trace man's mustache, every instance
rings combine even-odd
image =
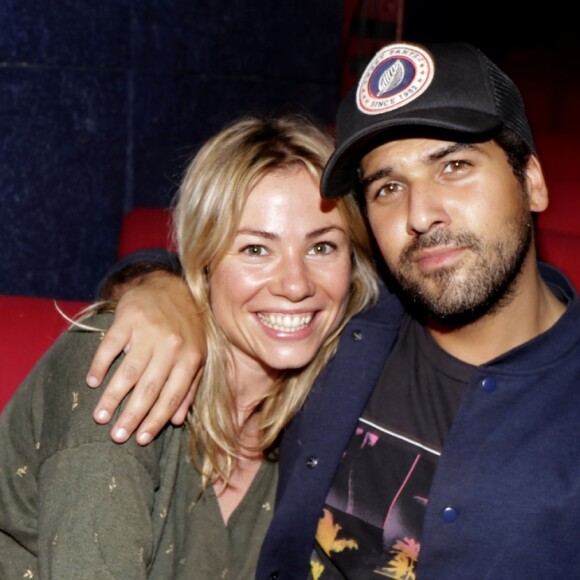
[[[414,254],[422,250],[440,247],[445,247],[449,248],[458,247],[470,249],[476,252],[480,251],[482,247],[481,240],[473,233],[464,231],[454,232],[442,229],[426,233],[416,237],[409,244],[403,251],[401,255],[401,262],[411,261]]]

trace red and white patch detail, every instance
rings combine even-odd
[[[428,52],[417,46],[406,44],[395,44],[384,48],[379,51],[367,66],[358,84],[356,99],[358,109],[365,114],[379,114],[402,107],[415,99],[425,92],[432,82],[434,75],[434,63]]]

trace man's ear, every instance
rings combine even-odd
[[[540,163],[538,159],[535,155],[531,155],[528,162],[526,170],[526,180],[530,210],[534,212],[543,212],[548,206],[549,201],[548,190]]]

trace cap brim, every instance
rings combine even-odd
[[[502,126],[502,120],[497,116],[466,109],[437,109],[413,111],[414,114],[391,116],[382,123],[375,118],[372,125],[362,129],[336,149],[330,158],[324,170],[321,181],[321,193],[323,198],[333,198],[352,192],[357,187],[357,169],[362,159],[368,152],[384,143],[398,139],[414,137],[454,140],[458,139],[463,142],[486,140],[494,135]]]

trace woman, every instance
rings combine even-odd
[[[84,373],[103,333],[113,318],[110,313],[99,313],[73,326],[40,361],[2,413],[0,425],[0,578],[155,578],[251,578],[274,503],[277,474],[275,456],[277,435],[303,402],[316,376],[334,353],[340,332],[347,319],[376,299],[377,287],[364,223],[353,200],[321,201],[318,189],[321,172],[333,146],[325,134],[302,117],[288,116],[279,118],[244,118],[221,131],[202,147],[186,171],[174,208],[176,241],[184,273],[207,334],[207,362],[186,427],[167,426],[151,445],[140,446],[133,440],[118,446],[90,417],[98,393],[84,386]]]

